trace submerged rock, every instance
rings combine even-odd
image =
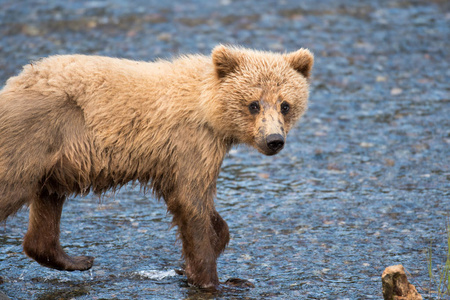
[[[405,268],[401,265],[394,265],[386,268],[382,275],[382,287],[384,300],[423,300],[422,296],[418,293],[414,285],[410,284],[405,273]]]

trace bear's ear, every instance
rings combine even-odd
[[[301,74],[306,78],[309,79],[311,74],[311,72],[314,62],[314,57],[312,53],[307,49],[303,48],[299,50],[285,55],[285,58],[291,66],[295,70]]]
[[[239,56],[236,50],[228,48],[222,45],[219,45],[214,48],[212,52],[212,59],[216,72],[218,78],[221,79],[234,71],[238,67],[239,63]]]

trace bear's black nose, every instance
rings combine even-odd
[[[267,136],[266,141],[268,148],[273,151],[277,151],[281,149],[284,145],[284,137],[280,134],[271,134]]]

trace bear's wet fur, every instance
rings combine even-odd
[[[212,50],[212,56],[188,55],[169,61],[143,62],[97,56],[71,55],[54,56],[26,65],[18,76],[10,78],[0,93],[0,223],[26,205],[30,208],[29,227],[23,243],[25,253],[42,265],[61,270],[86,270],[92,267],[94,257],[71,257],[64,252],[59,241],[61,211],[66,197],[73,195],[102,194],[107,190],[119,188],[129,182],[138,181],[142,186],[151,188],[156,197],[164,199],[178,229],[185,261],[185,272],[189,283],[204,288],[217,288],[219,283],[216,267],[217,259],[229,241],[229,227],[214,208],[216,183],[223,159],[232,146],[241,143],[252,146],[265,155],[274,155],[282,149],[288,132],[307,109],[309,79],[313,63],[313,55],[304,48],[292,53],[279,54],[221,45]]]

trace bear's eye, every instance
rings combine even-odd
[[[281,103],[281,112],[284,116],[285,115],[289,112],[290,108],[290,107],[289,103],[286,102],[282,102],[284,103]]]
[[[260,105],[258,101],[253,101],[255,102],[251,102],[249,106],[249,110],[251,114],[258,114],[260,110]]]

